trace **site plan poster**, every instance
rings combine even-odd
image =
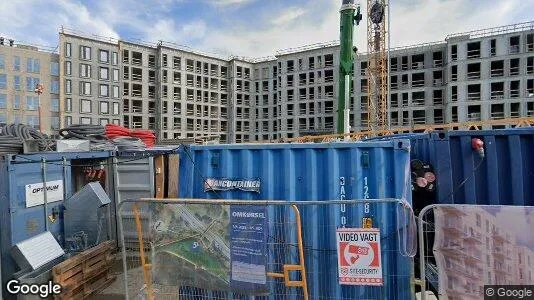
[[[231,291],[251,295],[263,294],[268,291],[266,283],[267,222],[265,206],[257,206],[202,204],[158,204],[151,207],[151,231],[152,236],[144,236],[153,241],[154,253],[151,267],[154,284],[168,287],[191,286],[216,291]]]
[[[267,219],[266,206],[234,205],[230,208],[231,214],[230,244],[231,254],[231,286],[233,291],[249,294],[268,293],[266,272]]]

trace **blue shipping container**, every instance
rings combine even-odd
[[[63,200],[73,195],[73,179],[70,165],[75,161],[80,164],[86,159],[104,159],[112,156],[112,152],[85,152],[83,153],[45,153],[26,155],[6,155],[0,156],[0,197],[2,214],[1,219],[0,234],[1,275],[3,287],[7,281],[11,279],[14,272],[19,270],[11,256],[10,251],[15,244],[39,234],[45,232],[45,214],[42,188],[44,180],[41,164],[41,159],[46,158],[46,174],[48,206],[48,216],[52,216],[48,222],[49,230],[62,246],[64,242],[63,227]],[[65,166],[62,165],[64,156],[67,160]]]
[[[319,200],[339,200],[341,195],[341,182],[345,182],[344,191],[347,199],[361,199],[404,198],[411,203],[409,168],[409,140],[396,140],[383,142],[331,143],[323,144],[294,144],[191,146],[182,149],[180,162],[179,193],[181,198],[216,199],[308,201]],[[398,217],[395,212],[395,204],[370,204],[374,227],[381,228],[382,242],[382,261],[384,280],[384,287],[363,287],[340,285],[338,275],[335,229],[341,227],[339,205],[319,207],[299,205],[301,211],[308,284],[311,299],[412,299],[411,282],[413,260],[401,254],[397,228]],[[215,193],[204,189],[205,178],[246,179],[260,179],[261,185],[259,193],[234,189]],[[361,227],[363,212],[360,208],[348,210],[346,227]],[[269,208],[268,218],[279,220],[290,215],[290,207]],[[269,265],[275,264],[280,265],[279,257],[269,257]],[[285,292],[295,295],[300,291],[288,287]],[[271,284],[271,298],[282,291],[274,291]],[[285,236],[289,240],[294,242],[295,236]],[[286,231],[295,230],[294,226]],[[315,252],[322,251],[328,255]]]
[[[532,179],[534,175],[534,128],[526,128],[479,131],[460,131],[438,132],[423,134],[396,135],[379,139],[382,140],[410,139],[411,147],[411,158],[420,160],[432,164],[435,170],[437,181],[437,203],[444,204],[512,205],[525,206],[534,206],[534,185]],[[484,143],[485,156],[482,160],[477,152],[472,149],[471,142],[472,138],[480,138]]]

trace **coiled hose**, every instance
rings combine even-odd
[[[22,152],[23,148],[23,142],[27,140],[39,140],[39,151],[53,151],[55,143],[46,135],[40,132],[34,128],[23,124],[15,124],[11,123],[1,127],[0,132],[1,139],[0,140],[0,153],[18,153]]]
[[[117,147],[119,151],[132,151],[145,150],[146,146],[141,139],[133,137],[117,137],[112,139],[112,143]]]
[[[113,144],[109,143],[105,135],[105,128],[100,125],[76,124],[64,128],[59,131],[59,135],[65,139],[69,139],[90,140],[90,150],[113,150],[114,148]]]

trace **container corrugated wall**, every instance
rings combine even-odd
[[[385,140],[410,138],[412,148],[411,157],[431,163],[435,168],[437,180],[437,202],[445,204],[513,205],[526,206],[534,206],[534,128],[519,128],[515,129],[478,131],[456,131],[394,136],[383,138]],[[471,138],[479,138],[484,142],[485,156],[483,162],[471,146]]]
[[[41,161],[42,157],[46,159],[46,182],[62,181],[66,190],[59,190],[65,200],[72,196],[74,187],[71,164],[75,160],[79,162],[85,159],[105,159],[113,155],[109,152],[86,152],[82,153],[49,153],[22,155],[0,155],[0,202],[2,213],[0,222],[0,231],[1,235],[0,242],[1,267],[3,286],[18,269],[10,253],[11,248],[17,243],[44,232],[45,228],[45,213],[43,204],[30,207],[26,207],[26,190],[30,184],[43,183],[43,175]],[[49,222],[49,230],[63,247],[64,244],[63,200],[55,202],[48,203],[48,214],[55,212],[57,217],[53,222]],[[63,157],[67,159],[63,166]],[[4,298],[8,298],[4,292]]]
[[[180,197],[183,198],[308,201],[313,200],[332,200],[340,198],[340,177],[346,177],[346,199],[364,199],[363,178],[368,177],[369,198],[401,198],[407,193],[407,202],[411,201],[407,168],[409,168],[409,142],[397,140],[388,142],[309,144],[238,145],[202,146],[191,146],[181,154],[180,169]],[[305,251],[310,299],[411,299],[411,283],[412,259],[399,254],[398,240],[391,237],[396,235],[397,219],[393,206],[382,206],[374,211],[375,225],[381,228],[383,269],[385,282],[384,287],[352,287],[339,285],[336,255],[331,255],[327,258],[309,251]],[[335,229],[340,227],[339,205],[312,209],[302,205],[301,210],[304,234],[304,248],[336,251]],[[259,178],[261,182],[261,193],[244,192],[239,190],[211,192],[204,192],[204,178],[217,178],[242,179]],[[346,227],[361,227],[361,215],[354,211],[348,218]],[[276,208],[276,214],[282,214],[285,208]],[[269,210],[270,218],[273,211]]]

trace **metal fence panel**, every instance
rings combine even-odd
[[[122,236],[124,267],[124,277],[117,281],[111,289],[123,290],[125,284],[130,299],[141,297],[145,299],[189,299],[412,299],[412,277],[413,261],[410,256],[415,248],[414,218],[410,207],[403,201],[392,199],[381,200],[377,199],[345,201],[311,201],[307,202],[224,200],[163,200],[134,200],[122,204],[119,210],[120,224],[123,228],[135,229],[135,233],[125,230]],[[380,228],[383,286],[362,286],[340,285],[336,239],[336,230],[340,227],[337,221],[341,204],[345,207],[347,214],[346,228],[361,228],[363,217],[371,217],[374,227]],[[243,293],[231,279],[231,265],[235,257],[236,237],[231,231],[235,224],[230,217],[230,212],[237,207],[252,207],[266,212],[266,240],[264,245],[257,249],[265,251],[265,263],[267,276],[266,289],[259,288],[253,293]]]

